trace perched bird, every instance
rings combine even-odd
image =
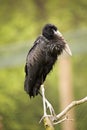
[[[28,93],[30,97],[33,96],[33,97],[37,95],[39,92],[40,87],[43,83],[45,80],[48,73],[52,70],[53,66],[55,63],[57,59],[57,58],[63,51],[64,50],[71,55],[71,52],[68,45],[67,46],[67,42],[64,39],[62,35],[58,30],[56,26],[52,24],[47,24],[43,27],[42,31],[42,35],[39,36],[34,43],[33,47],[29,50],[26,60],[25,71],[26,75],[25,76],[24,88],[27,93]]]

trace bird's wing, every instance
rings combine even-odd
[[[43,73],[43,69],[45,58],[45,47],[47,43],[46,42],[42,36],[38,37],[36,41],[35,41],[33,46],[30,50],[28,54],[26,59],[25,72],[26,73],[25,80],[25,89],[30,95],[31,96],[33,95],[34,96],[33,88],[35,89],[37,88],[34,88],[36,83],[38,79],[39,78],[40,78],[42,71]]]

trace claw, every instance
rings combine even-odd
[[[51,114],[51,115],[56,116],[55,112],[52,106],[46,98],[45,97],[45,101],[47,105],[47,108],[49,108],[49,110]]]

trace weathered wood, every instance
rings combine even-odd
[[[44,125],[46,130],[54,130],[53,122],[51,121],[49,117],[45,117],[43,120]]]

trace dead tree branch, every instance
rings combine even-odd
[[[80,100],[74,101],[73,101],[60,113],[56,116],[58,120],[63,117],[63,116],[67,114],[67,112],[71,110],[72,108],[76,106],[84,103],[87,102],[87,97],[84,98]]]
[[[67,120],[73,120],[73,119],[69,119],[67,115],[67,112],[69,112],[74,107],[78,105],[84,104],[83,103],[87,102],[87,96],[85,98],[81,99],[82,100],[72,101],[62,112],[56,115],[56,117],[53,116],[52,118],[52,115],[48,117],[45,117],[43,118],[43,122],[46,130],[54,130],[54,125],[61,123]],[[60,118],[64,117],[63,119]],[[55,118],[56,120],[54,120]],[[65,117],[64,116],[65,116]]]

